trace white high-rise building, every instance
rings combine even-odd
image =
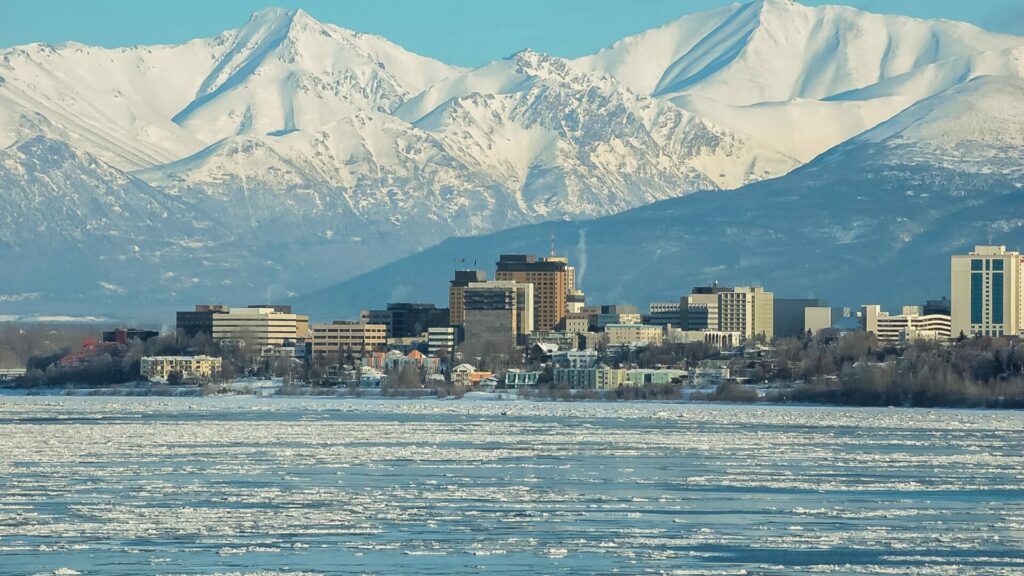
[[[1022,287],[1022,266],[1020,253],[1006,250],[1006,246],[976,246],[974,251],[966,255],[954,255],[951,259],[951,330],[954,338],[960,334],[988,336],[1020,335],[1024,326],[1024,291]]]

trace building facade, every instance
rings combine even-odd
[[[466,345],[474,348],[479,351],[506,352],[516,345],[525,344],[528,336],[533,330],[534,320],[534,286],[528,282],[496,281],[472,283],[464,290],[464,332]]]
[[[200,333],[204,333],[212,337],[213,333],[213,318],[215,313],[225,313],[229,311],[229,307],[221,304],[201,304],[195,306],[195,310],[191,311],[180,311],[176,312],[176,329],[182,331],[191,338],[195,337]]]
[[[312,349],[315,354],[321,354],[335,352],[352,355],[357,358],[361,358],[374,351],[383,347],[387,341],[387,328],[382,324],[366,324],[358,322],[339,321],[328,324],[315,324],[311,326],[312,336]]]
[[[911,342],[917,340],[925,340],[948,341],[951,337],[951,317],[943,314],[923,314],[923,306],[905,306],[900,315],[892,315],[881,310],[880,305],[866,305],[861,308],[861,322],[864,329],[875,335],[880,342],[889,343]]]
[[[486,271],[476,270],[455,270],[454,279],[450,281],[449,290],[449,324],[452,326],[459,326],[463,324],[464,318],[464,293],[466,288],[472,283],[478,283],[487,281],[487,275]]]
[[[568,313],[567,297],[575,291],[575,270],[570,266],[565,258],[557,257],[538,258],[532,255],[501,255],[496,265],[496,280],[533,284],[534,324],[536,330],[554,330]]]
[[[449,309],[437,308],[434,304],[412,303],[388,303],[385,310],[372,310],[364,311],[361,315],[361,321],[367,324],[386,325],[388,338],[412,338],[419,337],[432,327],[439,327],[448,326],[450,321],[450,313]]]
[[[206,356],[155,356],[140,358],[140,368],[141,376],[148,380],[158,382],[166,382],[173,372],[180,374],[183,380],[189,381],[202,380],[209,380],[220,374],[222,366],[221,358]]]
[[[457,328],[448,326],[450,327],[432,327],[427,330],[427,338],[428,354],[432,356],[437,356],[443,353],[449,358],[453,357],[456,345],[457,333]]]
[[[637,324],[610,324],[605,327],[605,331],[608,346],[626,346],[634,344],[647,344],[660,345],[663,341],[664,333],[662,327]]]
[[[1024,322],[1024,306],[1021,274],[1023,270],[1020,252],[1007,251],[1005,246],[978,246],[968,255],[953,255],[951,261],[951,329],[953,334],[988,336],[1020,335]]]
[[[303,335],[308,336],[308,317],[291,313],[281,312],[272,307],[248,307],[246,308],[233,308],[226,312],[214,312],[213,317],[213,338],[223,344],[230,345],[245,344],[259,347],[280,346],[287,342],[295,342]]]

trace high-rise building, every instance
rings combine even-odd
[[[690,295],[682,297],[680,301],[681,321],[686,330],[694,331],[705,330],[715,330],[725,332],[737,332],[744,338],[761,336],[770,341],[774,336],[774,294],[760,287],[742,286],[731,288],[714,285],[714,286],[694,288]]]
[[[308,336],[308,317],[296,314],[280,312],[273,307],[245,308],[235,308],[225,312],[214,312],[212,334],[214,339],[226,344],[244,344],[262,347],[269,346],[280,346],[287,342],[296,342],[304,331]]]
[[[488,281],[490,282],[472,283],[464,290],[465,317],[463,322],[466,345],[483,351],[506,352],[515,345],[525,343],[534,326],[534,286],[529,283],[522,283],[511,281]]]
[[[951,259],[951,329],[954,336],[961,334],[988,336],[1019,335],[1024,327],[1024,311],[1022,283],[1021,253],[1007,250],[1005,246],[976,246],[974,251],[966,255],[953,255]]]
[[[215,313],[224,313],[230,311],[227,306],[220,304],[201,304],[195,306],[195,311],[178,311],[176,314],[176,329],[183,331],[191,338],[201,333],[204,333],[211,337],[213,333],[213,317]]]
[[[419,337],[432,327],[448,326],[450,321],[450,314],[448,309],[438,308],[433,304],[409,303],[389,303],[385,310],[371,310],[363,312],[361,321],[370,324],[384,324],[387,328],[387,334],[389,338],[410,338]]]
[[[452,326],[458,326],[464,323],[464,292],[470,283],[475,283],[484,282],[488,279],[486,271],[476,270],[456,270],[454,279],[450,281],[449,292],[449,324]]]
[[[514,281],[520,283],[531,283],[534,287],[534,314],[535,328],[542,331],[553,330],[562,320],[568,311],[567,303],[570,295],[574,293],[575,271],[566,258],[553,256],[539,259],[532,255],[501,255],[497,264],[496,281]]]
[[[336,321],[329,324],[315,324],[311,326],[312,336],[312,352],[317,353],[323,353],[338,352],[360,358],[384,346],[387,340],[387,328],[382,324],[365,324],[360,322],[342,321]]]
[[[719,314],[719,294],[732,289],[716,285],[710,286],[693,288],[691,294],[680,299],[680,316],[682,328],[692,331],[707,330],[717,330]]]

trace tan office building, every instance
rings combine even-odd
[[[368,324],[344,321],[336,321],[329,324],[312,324],[312,348],[314,353],[326,353],[337,352],[345,354],[351,354],[358,358],[385,345],[387,341],[387,326],[382,324]]]
[[[664,334],[663,327],[638,324],[610,324],[605,326],[604,330],[607,337],[609,346],[620,346],[634,344],[652,344],[659,345],[663,342]]]
[[[287,341],[292,342],[308,337],[308,316],[282,312],[272,307],[231,308],[228,312],[218,312],[213,315],[213,338],[224,344],[232,344],[243,343],[260,347],[273,346],[280,346]]]
[[[1021,285],[1023,269],[1020,252],[1007,251],[1005,246],[978,246],[968,255],[954,255],[951,259],[951,335],[1010,336],[1020,335],[1024,326],[1024,290]]]
[[[575,270],[564,257],[556,257],[538,258],[532,255],[501,255],[497,263],[496,280],[533,284],[534,312],[534,321],[535,329],[541,331],[554,330],[563,319],[568,311],[567,298],[575,292]]]
[[[724,332],[739,332],[745,338],[761,336],[770,341],[773,337],[774,331],[774,294],[759,287],[738,286],[729,291],[719,292],[718,319],[718,330]]]

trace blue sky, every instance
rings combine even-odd
[[[528,48],[570,58],[596,51],[622,37],[665,23],[684,14],[723,5],[723,0],[264,0],[180,0],[159,2],[155,0],[0,0],[0,47],[33,42],[57,43],[68,40],[107,46],[121,46],[148,43],[175,43],[240,26],[252,12],[268,6],[301,7],[319,20],[361,31],[382,35],[415,52],[463,66],[474,66]],[[1024,0],[848,0],[847,4],[872,11],[968,21],[986,28],[1024,35]],[[808,0],[804,4],[836,3]]]

